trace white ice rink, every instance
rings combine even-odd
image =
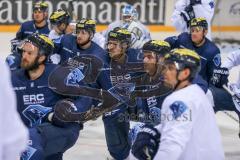
[[[98,120],[86,123],[84,129],[80,132],[80,136],[75,146],[65,153],[64,160],[96,160],[96,159],[100,160],[104,160],[108,156],[108,152],[106,146],[104,135],[104,131],[102,121],[100,117]],[[223,141],[226,158],[226,160],[240,160],[240,140],[238,137],[238,123],[222,112],[219,112],[216,116],[218,124],[220,128],[222,135],[222,141]],[[10,45],[9,43],[10,39],[14,37],[14,34],[10,33],[0,33],[0,59],[6,57],[6,55],[10,53]],[[238,74],[237,69],[232,72],[231,80],[235,80]],[[152,36],[156,39],[160,39],[158,35]],[[229,112],[231,114],[236,117],[235,113]],[[224,56],[227,54],[223,55]]]

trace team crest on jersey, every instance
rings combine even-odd
[[[27,160],[31,159],[32,155],[37,151],[35,148],[28,146],[27,145],[27,149],[23,152],[21,156],[21,160]]]
[[[210,1],[212,2],[209,2],[209,7],[210,5],[211,9],[213,9],[215,5],[214,6],[214,1]]]
[[[9,55],[6,59],[7,64],[10,66],[14,64],[15,62],[15,57],[13,55]]]
[[[173,118],[176,119],[182,115],[187,109],[187,106],[181,101],[175,101],[170,107],[171,111],[172,109],[173,114]]]
[[[42,119],[50,112],[52,111],[52,108],[48,107],[45,107],[41,105],[30,105],[25,109],[23,110],[22,114],[28,119],[30,123],[30,127],[33,127],[42,123]]]
[[[131,93],[133,92],[135,88],[135,84],[133,83],[119,83],[117,84],[108,90],[109,94],[110,93],[121,102],[123,102],[123,103],[129,100],[130,98]]]
[[[215,66],[220,66],[221,62],[221,58],[220,54],[219,54],[215,55],[215,57],[213,59],[213,63],[214,61]]]
[[[67,77],[65,81],[65,84],[68,86],[74,86],[78,87],[79,85],[78,83],[85,77],[81,70],[83,69],[81,68],[76,68],[70,72]]]

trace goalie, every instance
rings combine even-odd
[[[146,27],[140,22],[138,20],[138,13],[136,9],[131,5],[127,4],[129,5],[125,5],[121,12],[121,20],[116,21],[112,23],[109,25],[107,30],[103,31],[104,38],[105,37],[107,37],[109,32],[115,28],[118,27],[127,29],[131,32],[132,36],[130,49],[131,48],[140,49],[143,47],[144,43],[149,42],[147,41],[151,40],[150,33]]]

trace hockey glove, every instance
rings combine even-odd
[[[145,125],[139,132],[137,135],[136,139],[132,147],[132,152],[134,156],[140,160],[152,160],[156,154],[159,146],[160,138],[160,134],[157,130],[157,129],[149,125]]]
[[[228,83],[229,70],[228,69],[224,67],[222,68],[219,67],[219,68],[214,69],[213,72],[212,79],[211,77],[210,83],[219,88],[222,88],[223,85]]]
[[[192,5],[202,4],[201,0],[190,0],[190,5],[191,5],[194,6]]]
[[[188,7],[187,5],[183,11],[182,11],[180,15],[182,16],[185,21],[187,25],[188,28],[190,23],[190,22],[194,17],[195,19],[195,15],[192,5],[188,5]]]

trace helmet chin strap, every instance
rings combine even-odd
[[[180,81],[178,78],[179,74],[181,70],[177,70],[177,73],[176,78],[177,82],[174,88],[175,91],[179,85],[183,82],[189,79],[190,75],[184,79]],[[186,85],[181,88],[184,88],[188,86],[189,85]]]

